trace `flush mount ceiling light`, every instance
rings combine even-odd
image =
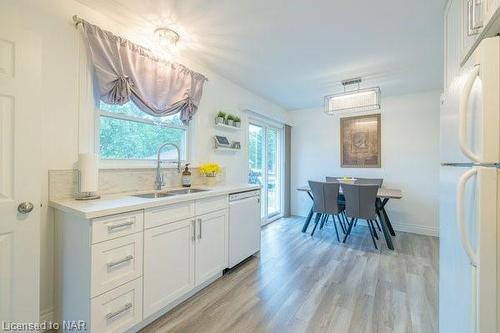
[[[343,80],[342,84],[344,88],[344,92],[325,96],[324,100],[325,104],[325,113],[332,115],[341,112],[357,112],[377,110],[380,109],[381,92],[379,87],[360,89],[361,78],[352,78],[354,79]],[[346,86],[357,85],[357,89],[347,91]]]
[[[160,27],[156,29],[155,28],[154,34],[160,48],[167,52],[171,53],[175,52],[175,49],[176,45],[180,38],[179,34],[175,31],[169,28],[164,27]]]

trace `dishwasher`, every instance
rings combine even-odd
[[[251,191],[229,194],[229,268],[233,267],[247,258],[260,251],[261,235],[261,219],[260,214],[261,210],[260,195],[260,190]]]

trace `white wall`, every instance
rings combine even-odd
[[[4,8],[22,13],[23,24],[29,29],[37,32],[42,40],[43,54],[42,64],[43,68],[43,98],[40,102],[40,109],[43,113],[42,136],[44,158],[40,172],[42,180],[41,257],[41,311],[42,319],[49,319],[53,308],[53,292],[55,287],[53,283],[53,212],[47,208],[48,192],[47,171],[51,169],[71,169],[77,160],[79,141],[90,138],[79,138],[79,86],[78,71],[79,65],[78,40],[81,36],[74,27],[71,17],[75,14],[79,16],[128,38],[129,27],[121,26],[96,12],[74,1],[68,0],[48,0],[40,1],[18,0],[9,0]],[[228,154],[214,152],[212,148],[213,136],[216,131],[213,125],[213,120],[216,112],[221,109],[236,113],[240,109],[251,105],[253,109],[279,120],[286,121],[287,115],[282,108],[234,84],[191,60],[187,63],[181,57],[180,61],[209,77],[198,112],[193,122],[193,157],[196,162],[216,161],[226,167],[227,180],[231,182],[245,182],[247,171],[247,159],[246,150]],[[246,132],[242,131],[234,136],[234,140],[241,140],[244,145],[246,141]],[[247,121],[244,113],[240,113],[243,121]]]
[[[404,195],[403,199],[390,201],[387,206],[391,221],[398,230],[435,235],[438,229],[438,202],[439,158],[439,121],[440,91],[433,91],[400,96],[382,98],[381,123],[382,157],[382,168],[368,169],[340,168],[340,150],[339,117],[326,115],[322,108],[291,111],[291,119],[294,126],[292,130],[292,189],[291,198],[292,214],[306,216],[312,203],[305,193],[294,191],[297,187],[306,184],[308,180],[324,180],[324,176],[351,176],[384,178],[384,186],[401,189]]]

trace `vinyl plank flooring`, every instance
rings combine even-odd
[[[293,217],[279,220],[265,227],[262,232],[262,249],[258,256],[247,261],[143,329],[143,332],[201,332],[205,333],[234,332],[341,332],[378,332],[437,332],[438,270],[438,238],[399,232],[394,239],[395,251],[388,250],[380,236],[379,251],[374,248],[364,221],[360,221],[345,244],[338,243],[331,220],[312,237],[308,234],[301,233],[303,218]]]

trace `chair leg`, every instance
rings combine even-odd
[[[339,243],[340,241],[337,225],[335,218],[335,215],[332,215],[333,223],[335,228],[336,236],[337,239]],[[340,217],[337,216],[339,220],[340,222]]]
[[[354,224],[355,227],[357,224],[358,220],[356,217]]]
[[[378,219],[375,219],[375,222],[380,233],[381,232],[382,232],[381,226],[380,225]]]
[[[377,240],[379,239],[378,235],[374,226],[373,220],[368,220],[371,227],[373,231],[374,235]]]
[[[319,213],[317,213],[315,219],[315,224],[313,229],[311,233],[311,236],[313,236],[316,229],[320,220],[321,216],[321,214]]]
[[[374,245],[376,249],[378,249],[374,235],[371,226],[370,228],[370,223],[371,222],[367,221],[368,222],[368,226],[372,240]]]
[[[344,218],[343,213],[341,213],[337,215],[337,217],[339,221],[343,234],[347,233],[346,232],[346,228],[344,224]]]
[[[320,230],[322,230],[328,218],[328,216],[326,213],[321,220],[320,226]]]
[[[345,243],[347,238],[350,234],[351,231],[354,224],[354,218],[352,218],[350,223],[349,224],[347,232],[342,242]]]

